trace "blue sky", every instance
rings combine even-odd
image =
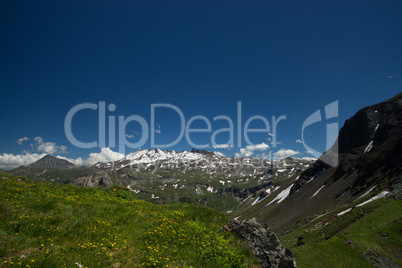
[[[198,144],[210,144],[208,150],[221,152],[229,156],[246,152],[256,155],[281,152],[280,156],[312,157],[300,141],[303,122],[316,111],[338,100],[338,116],[329,120],[323,120],[305,129],[303,142],[318,151],[325,151],[327,123],[338,123],[340,128],[345,121],[363,107],[386,100],[401,91],[402,79],[402,2],[398,0],[382,1],[250,1],[121,1],[7,1],[0,2],[0,86],[2,98],[0,109],[0,168],[8,168],[33,161],[46,152],[89,164],[96,160],[103,161],[113,160],[138,148],[123,147],[119,154],[119,144],[126,142],[137,143],[145,132],[138,122],[127,123],[123,134],[117,129],[119,116],[126,119],[134,115],[143,118],[149,127],[151,122],[151,105],[164,103],[177,107],[183,115],[186,124],[195,116],[202,116],[211,123],[210,132],[190,133],[191,142]],[[67,114],[76,104],[91,103],[99,106],[100,102],[117,107],[113,112],[107,110],[105,119],[116,118],[115,145],[109,143],[108,132],[104,146],[84,149],[76,146],[66,137],[64,122]],[[181,130],[180,117],[172,108],[156,109],[154,138],[158,144],[167,144],[178,138]],[[76,113],[72,121],[72,134],[82,142],[98,141],[99,110],[84,109]],[[237,119],[239,101],[242,108],[242,131],[248,118],[258,115],[267,119],[272,129],[272,116],[286,118],[278,123],[276,135],[278,144],[272,144],[272,132],[250,133],[248,145],[243,134],[238,144]],[[223,114],[234,121],[234,141],[228,149],[214,148],[210,142],[214,132],[229,126],[227,121],[213,119]],[[188,150],[193,148],[184,135],[178,143],[165,149]],[[229,144],[229,131],[215,134],[217,145]],[[205,120],[194,120],[189,128],[206,128]],[[250,123],[250,128],[264,129],[263,121],[257,119]],[[150,135],[141,148],[152,148]],[[108,130],[111,123],[107,119],[105,125]],[[119,139],[122,134],[126,140]]]

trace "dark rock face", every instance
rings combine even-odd
[[[250,249],[253,255],[257,257],[261,263],[262,267],[273,267],[290,268],[297,267],[293,253],[287,248],[282,247],[276,235],[271,231],[266,223],[262,224],[258,222],[254,218],[241,222],[234,219],[222,228],[221,231],[230,231],[245,239],[247,245]]]
[[[329,184],[342,179],[343,180],[347,178],[351,180],[350,191],[350,196],[355,196],[368,188],[378,183],[385,178],[394,178],[402,174],[402,92],[394,97],[381,103],[366,107],[357,112],[354,116],[347,120],[341,129],[335,145],[320,157],[316,163],[302,173],[300,177],[291,190],[291,195],[304,186],[304,185],[323,169],[329,169],[333,170],[331,177],[327,180]],[[331,167],[320,160],[325,154],[330,155],[336,150],[339,154],[338,158],[339,164],[335,167]]]
[[[66,160],[57,158],[50,155],[47,155],[35,162],[27,166],[30,168],[35,169],[64,169],[75,166],[75,165]]]

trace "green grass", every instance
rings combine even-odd
[[[124,189],[117,187],[108,190],[99,188],[95,189],[83,188],[75,186],[27,181],[22,178],[0,175],[0,267],[77,267],[75,263],[88,267],[256,267],[257,263],[245,247],[243,242],[231,234],[218,231],[228,220],[224,214],[212,209],[184,203],[162,206],[136,199],[132,193]]]
[[[355,208],[351,211],[337,218],[332,215],[328,215],[301,229],[292,232],[281,237],[282,242],[294,252],[298,267],[373,267],[365,256],[375,256],[389,265],[390,262],[402,266],[402,200],[378,200],[361,207]],[[327,226],[314,226],[322,220],[330,222]],[[300,234],[302,239],[298,246],[296,245]]]

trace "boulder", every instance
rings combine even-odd
[[[280,242],[275,233],[271,231],[266,223],[261,224],[254,218],[241,222],[235,219],[232,220],[220,230],[225,231],[232,232],[245,239],[247,247],[251,250],[252,254],[257,257],[260,262],[262,267],[269,267],[292,268],[297,267],[293,253],[287,248],[281,246]]]

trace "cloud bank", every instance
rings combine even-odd
[[[274,154],[275,159],[278,160],[288,157],[294,156],[295,155],[300,154],[300,152],[289,149],[280,149],[279,151]]]
[[[101,148],[101,151],[98,153],[90,153],[88,158],[84,159],[80,157],[76,158],[69,158],[62,156],[58,155],[55,157],[66,160],[76,165],[81,166],[89,166],[99,162],[103,163],[120,160],[120,159],[125,158],[123,154],[116,152],[107,147],[108,148]],[[39,153],[28,153],[16,155],[4,153],[0,155],[0,168],[5,169],[10,169],[15,168],[22,165],[26,166],[44,157],[48,153],[37,154]]]
[[[252,145],[247,145],[246,148],[242,148],[240,149],[240,153],[236,153],[236,156],[239,157],[249,157],[255,153],[253,152],[257,150],[260,151],[264,151],[270,148],[269,145],[268,145],[264,143],[260,143],[262,144]]]
[[[229,144],[216,144],[211,146],[215,149],[229,149],[233,147]]]
[[[4,153],[0,155],[0,168],[5,169],[10,169],[15,168],[22,165],[26,166],[40,159],[46,155],[45,153],[40,154],[34,153],[29,153],[17,155]]]

